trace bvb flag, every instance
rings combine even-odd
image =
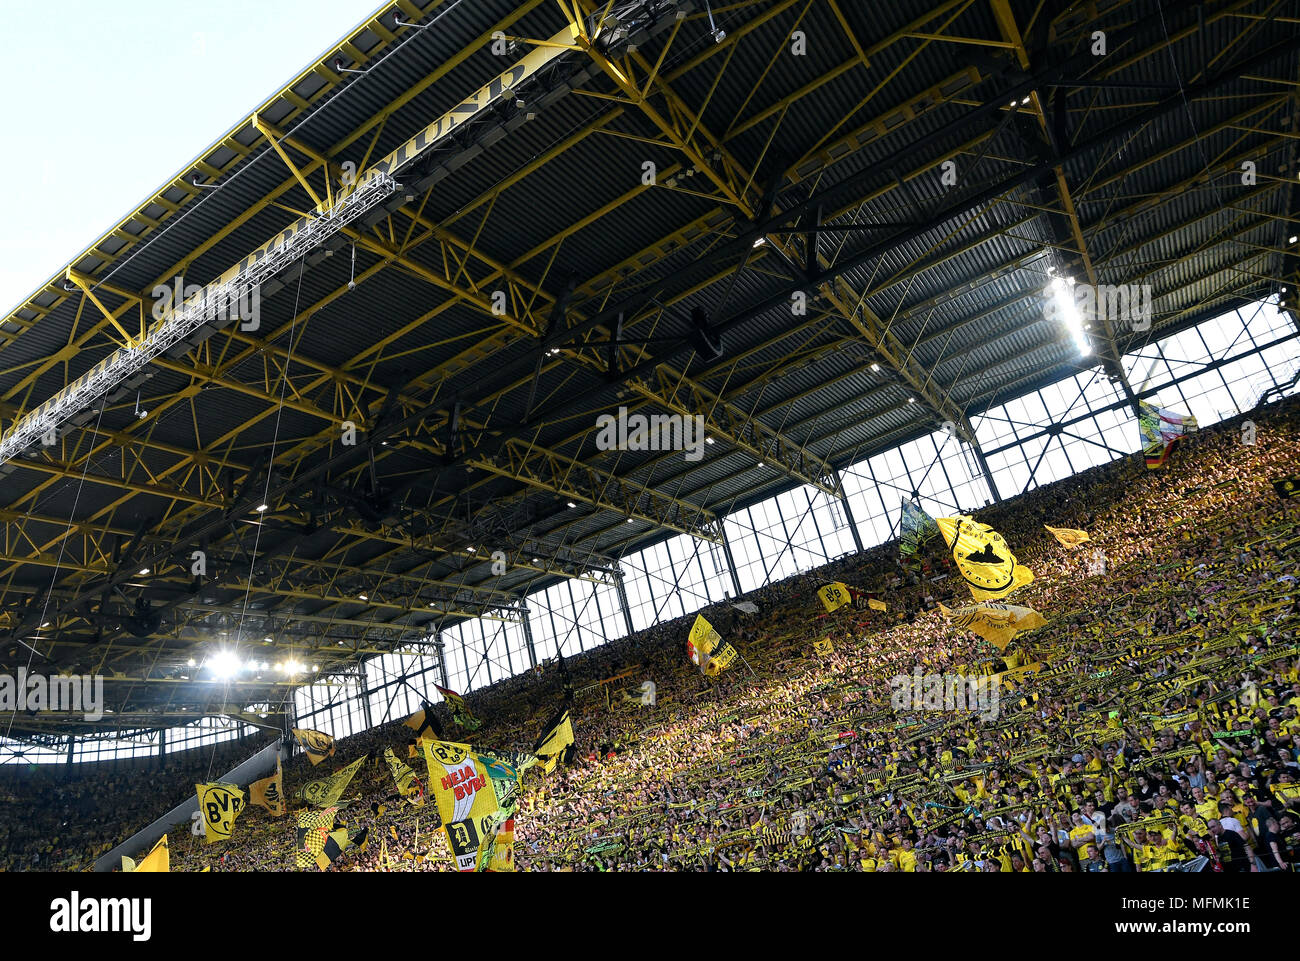
[[[416,776],[412,769],[397,758],[391,748],[385,748],[384,758],[394,779],[399,794],[404,797],[418,793],[422,793]]]
[[[471,732],[477,730],[481,725],[481,721],[473,716],[461,695],[451,690],[435,685],[435,689],[443,696],[451,709],[453,721],[460,727]]]
[[[965,515],[937,519],[936,523],[951,551],[953,560],[962,578],[977,601],[1001,600],[1018,588],[1034,581],[1032,571],[1018,563],[1000,534],[987,525],[977,522]]]
[[[827,612],[831,613],[849,604],[853,600],[850,588],[840,582],[834,582],[824,585],[818,589],[817,594]]]
[[[281,764],[277,757],[277,768],[275,774],[264,779],[253,782],[249,785],[250,803],[264,807],[274,816],[279,817],[285,815],[285,807]]]
[[[422,744],[428,766],[430,783],[443,825],[468,818],[476,819],[496,812],[498,807],[495,791],[490,783],[486,766],[481,758],[465,743],[423,741]]]
[[[935,521],[914,501],[904,496],[901,500],[900,541],[900,557],[905,566],[912,561],[926,542],[939,532]]]
[[[814,641],[813,646],[814,650],[818,655],[825,656],[833,653],[834,647],[831,639],[828,635],[827,637]]]
[[[293,729],[293,733],[300,742],[313,766],[334,755],[335,751],[333,736],[309,729]]]
[[[219,782],[195,784],[201,818],[205,828],[205,843],[227,840],[231,837],[235,820],[245,807],[245,794],[237,785]]]
[[[716,676],[731,665],[737,655],[735,648],[728,642],[724,641],[710,623],[701,615],[697,615],[688,638],[688,654],[692,662],[700,668],[701,672],[709,676]]]
[[[1018,633],[1043,626],[1048,622],[1036,611],[1028,607],[996,603],[980,603],[953,611],[940,604],[940,611],[955,627],[968,629],[995,646],[1000,652],[1004,651],[1010,642]]]
[[[484,759],[471,750],[467,744],[423,741],[422,744],[428,765],[430,783],[458,870],[463,871],[477,871],[481,843],[496,832],[499,811],[497,790]]]
[[[1089,535],[1084,531],[1075,529],[1059,528],[1044,525],[1047,530],[1063,545],[1069,547],[1075,547],[1090,540]]]
[[[575,740],[569,710],[564,708],[550,720],[536,742],[533,753],[543,764],[545,773],[550,774],[556,763]]]
[[[1183,437],[1197,430],[1198,426],[1195,417],[1160,408],[1139,399],[1139,426],[1142,444],[1148,469],[1157,469],[1165,465],[1170,455]]]
[[[368,757],[364,755],[332,775],[306,784],[299,790],[299,797],[318,808],[326,808],[335,804],[346,789],[358,769]]]

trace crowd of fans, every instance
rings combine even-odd
[[[972,603],[938,536],[930,541],[916,567],[900,566],[896,541],[750,593],[757,615],[718,603],[701,611],[741,655],[721,677],[704,677],[687,659],[685,642],[694,613],[467,695],[483,726],[472,734],[458,729],[440,706],[445,736],[486,749],[529,750],[547,717],[567,703],[577,738],[575,757],[549,775],[529,770],[515,827],[515,858],[520,870],[1039,871],[1292,871],[1300,860],[1300,767],[1297,763],[1300,693],[1295,509],[1276,496],[1270,481],[1299,472],[1300,403],[1287,402],[1255,417],[1255,444],[1244,444],[1238,423],[1227,422],[1185,441],[1164,470],[1147,472],[1139,453],[974,513],[999,532],[1036,578],[1009,600],[1038,610],[1049,624],[1021,635],[1004,651],[950,625],[937,607]],[[347,853],[330,870],[454,870],[435,807],[392,800],[393,782],[380,755],[390,746],[424,778],[423,762],[407,758],[412,732],[398,721],[337,742],[337,758],[313,769],[301,755],[284,765],[287,794],[336,765],[370,753],[345,796],[339,820],[370,829],[366,850]],[[210,845],[182,830],[171,835],[172,870],[294,870],[295,819],[253,808],[242,814],[231,840]],[[893,706],[891,677],[923,673],[994,676],[997,713]],[[885,612],[852,606],[827,615],[814,592],[835,579],[886,601]],[[100,837],[79,821],[62,827],[59,851],[77,844],[85,867]],[[126,822],[148,822],[128,799],[157,785],[137,784],[114,795]],[[1086,530],[1092,540],[1074,549],[1058,543],[1043,524]],[[12,868],[34,864],[11,824],[5,861]],[[41,837],[39,800],[24,796],[28,837]],[[627,697],[646,679],[658,685],[655,707]],[[815,653],[813,641],[829,637],[833,653]]]

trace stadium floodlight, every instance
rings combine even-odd
[[[241,667],[238,657],[229,651],[223,651],[219,652],[208,661],[207,666],[216,678],[227,678],[233,676]]]
[[[61,427],[116,386],[139,374],[146,365],[209,325],[219,324],[230,315],[230,305],[243,302],[262,284],[316,248],[367,211],[382,202],[397,189],[397,182],[385,172],[373,171],[351,192],[339,198],[319,216],[304,218],[287,228],[169,313],[142,340],[118,350],[17,422],[0,442],[0,465],[38,443],[51,446]]]
[[[1083,321],[1071,288],[1075,282],[1072,277],[1063,280],[1056,276],[1050,283],[1049,293],[1052,298],[1055,316],[1063,322],[1071,335],[1081,355],[1086,356],[1092,353],[1092,347],[1086,333]]]

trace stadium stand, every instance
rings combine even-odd
[[[1299,22],[1285,0],[388,0],[2,317],[0,334],[0,870],[79,873],[77,884],[148,887],[147,873],[698,872],[1295,873],[1300,860],[1300,593],[1295,495],[1300,486]]]
[[[577,752],[553,779],[528,775],[515,835],[518,864],[524,870],[806,870],[1153,871],[1204,863],[1223,870],[1288,870],[1300,854],[1300,771],[1295,760],[1300,701],[1300,595],[1294,558],[1300,530],[1269,482],[1300,460],[1300,402],[1289,401],[1256,417],[1260,442],[1243,447],[1235,420],[1199,434],[1173,474],[1148,474],[1138,454],[1060,481],[979,514],[1006,537],[1037,577],[1016,599],[1050,614],[1048,623],[1000,654],[946,625],[936,605],[962,603],[965,589],[944,552],[930,551],[922,572],[903,579],[895,542],[751,593],[757,616],[722,605],[704,609],[752,667],[706,678],[684,656],[692,614],[477,692],[466,699],[483,724],[473,741],[488,747],[526,752],[554,707],[570,690]],[[98,839],[146,818],[168,781],[143,771],[100,782],[92,775],[30,780],[20,790],[45,793],[20,836],[8,838],[7,868],[31,867],[41,855],[62,867],[84,866]],[[389,771],[382,762],[364,766],[351,786],[350,823],[382,841],[329,870],[451,870],[451,861],[436,809],[393,802]],[[251,808],[230,841],[211,845],[182,833],[170,841],[173,870],[294,870],[292,821]],[[1006,678],[998,718],[892,710],[889,677],[919,664],[931,673],[982,665]],[[336,741],[336,764],[392,747],[405,757],[413,731],[396,722]],[[887,609],[823,612],[815,591],[827,581],[845,581],[886,600]],[[1087,553],[1064,547],[1042,528],[1045,520],[1086,530],[1106,558],[1106,573],[1089,573]],[[284,768],[289,796],[315,774],[301,754]],[[623,696],[646,678],[659,686],[653,709]],[[86,795],[108,802],[118,818],[100,822]],[[834,653],[818,656],[811,645],[830,636]],[[598,681],[618,676],[608,701]],[[1009,679],[1028,662],[1044,669]]]

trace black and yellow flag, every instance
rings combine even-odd
[[[205,829],[205,843],[227,840],[231,837],[235,820],[245,807],[245,794],[237,785],[219,782],[213,782],[204,784],[195,784],[200,813]]]
[[[417,740],[446,740],[432,706],[426,703],[421,709],[404,720],[403,725],[413,730]],[[415,752],[410,756],[416,756]]]
[[[1063,545],[1069,547],[1075,547],[1090,540],[1089,535],[1084,531],[1076,529],[1060,528],[1056,528],[1046,525],[1043,526]]]
[[[960,575],[977,601],[1001,600],[1018,588],[1034,581],[1032,571],[1019,564],[1000,534],[987,525],[977,522],[965,515],[939,518],[935,522],[949,547]]]
[[[481,725],[481,721],[473,716],[461,695],[451,690],[435,685],[435,689],[441,694],[448,704],[452,713],[453,722],[462,728],[469,731],[476,731]]]
[[[357,770],[366,760],[367,756],[363,756],[329,777],[306,783],[300,790],[298,796],[308,803],[320,808],[326,808],[336,803],[348,786]]]
[[[980,603],[952,611],[940,603],[940,611],[954,626],[972,631],[996,647],[1000,652],[1004,651],[1013,638],[1020,632],[1044,626],[1047,622],[1038,612],[1030,608],[1016,605],[995,603]]]
[[[438,742],[424,741],[422,745],[428,767],[430,786],[443,824],[465,818],[476,818],[497,811],[497,802],[483,759],[466,744],[453,742]]]
[[[164,834],[145,857],[138,864],[128,857],[122,856],[122,872],[153,873],[169,873],[169,852],[167,835]]]
[[[253,782],[249,786],[250,803],[264,807],[274,816],[279,817],[285,815],[285,802],[283,788],[282,769],[278,757],[275,775]]]
[[[446,823],[445,828],[453,856],[459,872],[473,872],[478,870],[480,851],[485,839],[494,834],[497,827],[496,812],[479,818],[467,818]]]
[[[698,614],[688,637],[688,655],[693,663],[707,676],[716,676],[732,664],[737,655],[735,648],[728,642],[723,640],[707,619]]]
[[[545,773],[550,773],[566,751],[575,741],[569,709],[564,709],[550,719],[536,743],[532,753],[542,762]]]
[[[414,794],[423,793],[417,777],[412,769],[396,757],[391,748],[385,748],[384,759],[396,784],[399,794],[404,797]]]
[[[333,736],[309,729],[293,729],[293,733],[300,742],[313,766],[334,755],[335,751]]]
[[[828,635],[827,637],[814,641],[813,644],[814,651],[821,656],[826,656],[834,652],[834,647],[831,639]]]
[[[840,582],[833,582],[819,587],[817,595],[828,613],[833,612],[851,603],[852,599],[849,587]]]
[[[351,851],[362,854],[368,846],[368,827],[354,835],[350,835],[346,827],[329,832],[325,834],[321,851],[316,855],[315,859],[320,870],[324,871],[345,853]]]
[[[336,808],[331,807],[321,811],[300,811],[297,816],[297,838],[295,860],[296,867],[301,870],[318,861],[325,847],[330,833],[333,829],[337,812]]]

